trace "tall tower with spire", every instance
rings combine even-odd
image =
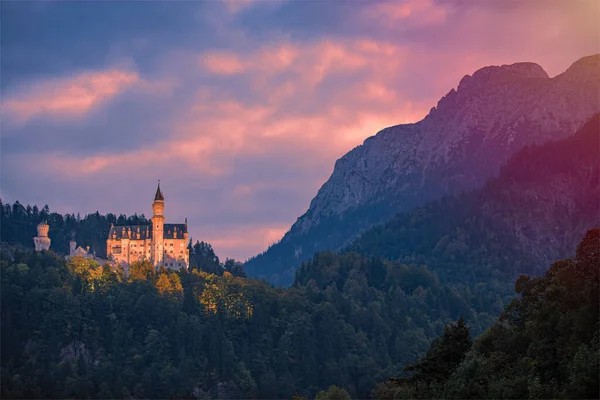
[[[164,240],[163,236],[164,234],[164,198],[160,188],[160,182],[159,180],[152,208],[153,208],[152,227],[152,261],[155,266],[163,265],[164,246],[163,248]]]
[[[150,225],[131,225],[117,226],[111,225],[107,240],[107,256],[112,264],[126,266],[134,262],[149,261],[156,267],[164,266],[166,268],[178,270],[189,267],[188,233],[187,218],[184,223],[165,223],[164,210],[164,199],[159,180],[152,206],[153,214]]]

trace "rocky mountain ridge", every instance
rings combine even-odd
[[[431,200],[481,186],[488,178],[497,174],[501,165],[512,155],[525,146],[563,138],[570,135],[595,113],[600,111],[600,54],[579,59],[563,73],[552,78],[537,64],[529,63],[485,67],[462,79],[457,87],[446,94],[422,121],[389,127],[368,139],[338,160],[330,178],[320,189],[305,214],[300,217],[280,242],[245,264],[250,276],[264,277],[275,283],[289,282],[294,277],[292,272],[280,273],[309,258],[317,251],[338,248],[348,243],[363,230],[388,219],[398,212],[410,210]]]

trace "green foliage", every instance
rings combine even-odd
[[[276,289],[265,283],[236,276],[226,270],[220,275],[198,270],[173,272],[160,268],[158,272],[148,262],[132,263],[127,279],[121,271],[77,256],[67,261],[51,252],[32,253],[13,250],[11,258],[2,262],[2,396],[7,398],[124,397],[290,398],[295,395],[313,398],[324,388],[338,386],[325,392],[328,398],[366,398],[377,382],[385,377],[402,372],[403,367],[424,353],[430,341],[444,331],[444,325],[464,314],[472,325],[480,326],[479,318],[459,292],[443,284],[425,267],[365,258],[355,253],[340,254],[324,253],[300,268],[295,286],[287,290]]]
[[[136,261],[130,264],[129,269],[129,280],[132,281],[138,280],[145,281],[153,281],[156,277],[156,270],[152,263],[146,259],[142,261]]]
[[[433,341],[430,348],[424,357],[416,363],[406,367],[404,371],[414,372],[409,381],[418,382],[423,382],[430,384],[444,381],[451,375],[462,360],[471,346],[470,332],[466,325],[462,316],[455,324],[447,325],[442,336]]]
[[[374,394],[381,398],[446,398],[512,398],[535,399],[558,398],[599,398],[600,323],[599,312],[599,301],[600,229],[593,229],[588,232],[578,247],[575,259],[556,261],[543,277],[533,278],[522,276],[516,282],[515,289],[521,296],[510,303],[496,323],[476,341],[464,357],[458,355],[467,348],[464,334],[455,335],[452,341],[466,345],[456,347],[456,353],[448,358],[452,363],[435,363],[430,367],[437,354],[445,354],[439,347],[449,339],[446,331],[443,337],[433,342],[425,357],[410,368],[416,373],[408,379],[393,379],[378,385]]]
[[[315,399],[318,400],[351,400],[351,398],[347,391],[332,384],[327,391],[322,391],[318,392]]]
[[[171,271],[171,272],[162,269],[159,274],[155,286],[159,294],[166,296],[175,297],[180,298],[183,294],[183,289],[179,275],[176,273]]]

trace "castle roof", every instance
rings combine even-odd
[[[126,225],[124,226],[112,226],[109,232],[108,239],[115,239],[120,240],[120,239],[143,240],[152,238],[152,227],[149,225]],[[186,232],[187,234],[187,224],[164,224],[163,235],[163,239],[183,239]]]
[[[164,198],[162,193],[160,189],[160,181],[158,184],[157,190],[156,192],[154,201],[164,201]]]
[[[181,239],[184,237],[184,233],[187,233],[187,225],[185,224],[164,224],[164,231],[163,235],[165,239]]]
[[[109,233],[109,239],[132,239],[141,240],[150,239],[152,236],[152,230],[150,225],[126,225],[122,226],[111,226]]]

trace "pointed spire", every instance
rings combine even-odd
[[[154,201],[164,201],[164,198],[162,193],[160,189],[160,181],[159,179],[158,184],[157,190],[156,192]]]

